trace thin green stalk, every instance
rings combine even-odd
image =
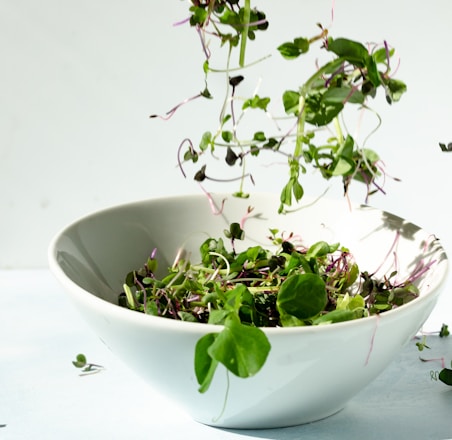
[[[339,143],[342,145],[344,141],[344,138],[342,130],[338,117],[335,117],[333,121]]]
[[[245,61],[245,56],[247,40],[251,13],[251,0],[245,0],[244,9],[244,25],[241,33],[241,37],[240,54],[239,63],[240,67],[244,67]]]
[[[294,158],[298,158],[302,153],[302,148],[304,135],[305,123],[305,96],[300,95],[298,106],[298,115],[297,128],[296,143],[294,153]]]
[[[210,274],[217,273],[221,275],[228,275],[229,273],[229,269],[222,269],[207,267],[199,265],[195,265],[191,266],[191,269],[197,272],[202,272]]]

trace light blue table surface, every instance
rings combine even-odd
[[[343,411],[331,417],[312,424],[273,430],[223,430],[202,425],[191,420],[163,396],[156,393],[112,354],[89,329],[48,270],[0,271],[0,426],[0,440],[21,439],[193,439],[199,440],[232,439],[398,439],[452,439],[452,388],[432,379],[432,375],[442,367],[440,361],[420,362],[419,356],[431,358],[444,357],[449,368],[452,358],[452,336],[447,339],[429,335],[428,344],[432,349],[419,352],[413,340],[384,373],[353,399]],[[85,353],[90,361],[104,365],[106,369],[97,374],[81,377],[71,362],[79,352]]]

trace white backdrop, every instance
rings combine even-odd
[[[186,3],[179,0],[132,0],[127,2],[119,0],[0,0],[0,269],[46,267],[46,249],[51,238],[59,229],[79,216],[104,207],[134,200],[172,194],[199,192],[198,186],[190,180],[184,180],[176,169],[176,150],[181,138],[192,136],[197,140],[206,127],[202,121],[213,120],[213,103],[199,102],[185,107],[170,121],[149,120],[150,113],[162,113],[181,100],[200,91],[204,87],[201,66],[202,59],[195,34],[186,27],[173,27],[173,23],[186,17]],[[401,59],[398,76],[408,84],[409,91],[399,104],[391,107],[375,105],[385,120],[369,146],[379,149],[390,173],[402,179],[402,183],[388,183],[386,196],[375,196],[370,203],[400,215],[436,233],[448,248],[452,249],[452,233],[449,226],[452,153],[441,153],[437,142],[452,142],[452,93],[450,87],[452,64],[450,55],[452,4],[449,0],[380,0],[376,3],[357,0],[336,0],[332,35],[374,41],[386,39],[398,49]],[[272,26],[260,41],[272,43],[264,49],[269,52],[286,39],[315,33],[315,22],[329,25],[332,0],[261,0],[255,3],[267,12]],[[266,167],[255,172],[258,190],[274,189],[280,182]],[[290,85],[297,86],[296,75],[277,70],[272,61],[263,69],[270,80],[286,74]],[[320,188],[314,183],[306,188],[307,193],[317,194]],[[264,79],[263,90],[269,93],[274,85]],[[354,201],[362,202],[364,191],[353,194]],[[216,191],[236,188],[211,187]]]

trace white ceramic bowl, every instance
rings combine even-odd
[[[206,424],[232,428],[264,428],[290,426],[321,419],[338,411],[385,368],[415,334],[432,311],[447,270],[447,259],[443,248],[431,234],[396,216],[365,206],[349,209],[345,201],[320,200],[310,207],[288,215],[277,215],[278,198],[274,195],[258,194],[247,200],[219,195],[214,197],[218,206],[227,197],[223,215],[213,215],[208,199],[203,196],[188,196],[151,200],[119,206],[90,215],[71,224],[56,236],[49,248],[50,268],[95,332],[110,349],[157,390],[170,397],[196,420]],[[339,241],[353,252],[361,269],[374,272],[384,260],[389,262],[381,268],[381,273],[388,272],[393,253],[387,258],[397,234],[401,236],[395,249],[400,277],[409,274],[420,260],[426,263],[435,262],[419,283],[421,296],[408,304],[379,316],[325,326],[264,329],[272,346],[267,362],[256,376],[242,380],[219,368],[209,391],[200,395],[194,372],[194,347],[199,338],[206,333],[219,330],[218,326],[177,321],[146,315],[116,306],[118,296],[126,273],[141,266],[155,247],[162,261],[170,264],[181,247],[197,256],[199,243],[209,235],[219,237],[232,221],[240,221],[249,205],[255,208],[245,227],[247,237],[242,246],[266,242],[269,227],[301,234],[307,244],[323,239],[331,243]]]

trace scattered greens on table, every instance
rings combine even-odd
[[[276,250],[272,251],[258,245],[239,252],[235,250],[236,240],[244,238],[244,231],[238,223],[232,223],[224,235],[231,241],[229,250],[222,238],[209,238],[200,245],[199,263],[194,264],[187,259],[178,259],[163,277],[156,277],[158,267],[155,250],[142,267],[126,275],[124,290],[119,296],[119,304],[128,308],[151,315],[183,321],[223,325],[220,332],[207,334],[198,341],[195,352],[195,370],[201,393],[208,389],[217,365],[221,363],[234,374],[240,377],[250,377],[257,373],[265,362],[270,349],[270,343],[260,327],[282,327],[324,325],[357,319],[389,310],[407,303],[418,296],[418,290],[414,284],[418,271],[404,281],[396,280],[396,271],[380,279],[364,271],[360,271],[349,250],[337,244],[331,244],[321,241],[307,247],[300,244],[298,238],[292,234],[285,238],[275,229],[270,230],[269,241]]]
[[[431,370],[430,374],[432,380],[440,381],[447,385],[452,386],[452,360],[451,363],[451,368],[446,368],[444,357],[436,359],[432,359],[420,358],[421,361],[425,362],[440,361],[442,368],[439,372]],[[431,349],[427,344],[427,335],[424,335],[420,341],[416,343],[419,351],[423,351],[425,349]],[[448,326],[449,325],[443,324],[437,335],[441,338],[449,337],[450,333]]]
[[[72,361],[72,363],[76,368],[81,369],[82,372],[81,372],[80,376],[83,376],[97,373],[104,369],[104,367],[100,365],[88,362],[86,357],[84,354],[80,353],[81,354],[77,354],[75,361]]]

